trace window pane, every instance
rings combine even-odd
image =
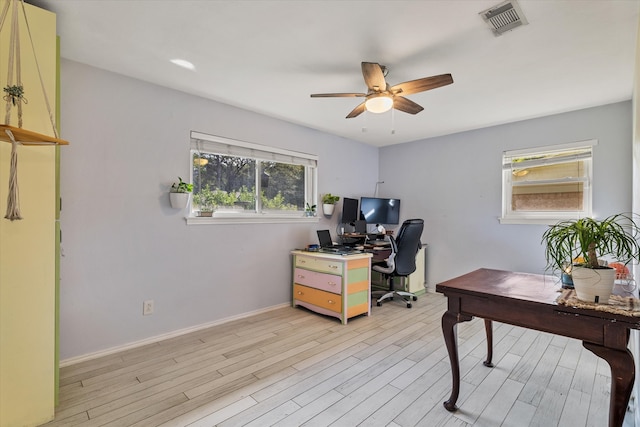
[[[522,182],[571,178],[581,178],[586,176],[585,160],[578,160],[565,163],[554,164],[534,167],[517,168],[517,163],[514,163],[512,167],[512,180],[515,186],[518,182]]]
[[[585,176],[585,167],[584,160],[519,169],[512,169],[512,190],[511,211],[545,211],[549,212],[556,211],[582,211],[584,186],[583,182],[566,182],[572,180],[579,179]],[[564,182],[551,182],[562,180]]]
[[[263,211],[300,211],[304,210],[305,200],[305,166],[273,162],[262,162],[261,185],[261,199]]]
[[[194,202],[198,204],[199,194],[208,194],[207,200],[215,209],[241,210],[255,210],[255,191],[256,161],[252,159],[204,153],[194,153],[193,162]]]
[[[552,224],[560,220],[591,215],[592,193],[592,147],[598,144],[596,139],[536,148],[507,151],[503,153],[502,173],[503,181],[502,214],[501,223],[543,223]]]
[[[190,223],[219,223],[306,222],[311,218],[304,214],[307,204],[314,205],[317,197],[316,191],[317,173],[317,156],[213,135],[209,135],[192,131],[190,144],[192,167],[192,180],[194,187],[191,207],[192,213],[198,216],[213,216],[212,220],[203,221],[197,220]]]
[[[580,211],[583,207],[583,200],[584,184],[581,182],[577,183],[569,183],[551,184],[531,185],[515,186],[512,191],[511,210],[515,212],[518,211],[536,211],[540,212],[549,211]]]
[[[235,211],[247,213],[251,211],[255,212],[260,208],[256,206],[257,193],[260,189],[261,212],[292,212],[303,211],[305,206],[305,166],[274,162],[256,160],[248,158],[207,153],[202,153],[193,152],[194,206],[201,211],[205,204],[217,211],[224,211],[228,213]],[[255,182],[258,174],[260,178],[259,182]]]

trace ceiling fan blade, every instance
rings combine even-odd
[[[394,101],[393,108],[411,114],[416,114],[423,110],[424,108],[418,104],[408,99],[401,96],[395,96]]]
[[[361,114],[365,111],[365,104],[364,102],[360,104],[349,113],[346,117],[347,118],[352,118],[356,117]]]
[[[361,65],[363,76],[366,84],[369,90],[377,92],[386,90],[386,86],[387,86],[381,66],[377,63],[362,62]]]
[[[401,93],[402,95],[406,95],[416,93],[433,89],[454,83],[451,74],[443,74],[435,76],[418,79],[401,83],[390,88],[391,93]]]
[[[363,93],[325,93],[323,94],[313,94],[309,95],[313,98],[314,97],[364,97],[367,95]]]

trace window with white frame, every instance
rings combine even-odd
[[[193,192],[190,217],[194,217],[204,210],[213,210],[212,222],[259,222],[304,220],[304,213],[306,205],[314,205],[317,198],[317,156],[309,154],[297,152],[191,131],[191,151]]]
[[[501,223],[535,223],[552,224],[560,220],[587,217],[591,215],[592,203],[592,147],[597,144],[597,140],[588,140],[574,143],[520,150],[507,151],[503,152],[502,173],[503,190]]]

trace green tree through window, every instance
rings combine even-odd
[[[201,193],[214,205],[214,210],[230,215],[234,212],[239,215],[260,214],[295,214],[303,211],[307,202],[315,202],[315,160],[288,154],[283,154],[279,149],[272,153],[268,147],[261,146],[257,149],[252,148],[250,142],[236,148],[223,138],[215,137],[216,141],[192,140],[191,157],[193,168],[194,199],[198,201],[206,198],[196,196]],[[195,212],[199,207],[194,203],[192,208]],[[274,159],[265,160],[266,156]]]

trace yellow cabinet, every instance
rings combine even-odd
[[[9,221],[0,217],[0,427],[33,426],[45,423],[54,418],[57,367],[55,335],[56,317],[56,146],[19,146],[18,151],[18,174],[22,220]],[[55,111],[57,59],[56,15],[28,4],[22,5],[26,10],[43,81],[52,107]],[[25,22],[21,19],[20,28],[22,70],[21,75],[28,103],[24,105],[23,128],[35,132],[51,135],[52,129],[26,28]],[[0,212],[3,217],[6,211],[11,144],[0,141]],[[0,35],[0,81],[7,80],[10,19],[7,19]],[[15,110],[12,114],[12,125],[17,126]]]

